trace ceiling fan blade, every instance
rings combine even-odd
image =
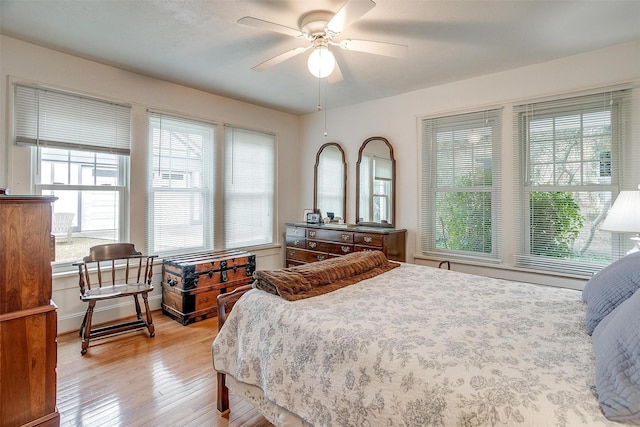
[[[339,45],[342,49],[350,51],[356,51],[392,57],[399,58],[403,57],[406,53],[407,47],[406,45],[372,41],[347,39],[339,42]]]
[[[306,37],[299,29],[292,28],[275,23],[248,16],[244,17],[239,19],[237,23],[257,28],[264,29],[276,32],[295,37]]]
[[[336,64],[334,70],[327,78],[327,83],[331,84],[339,82],[343,80],[343,76],[340,69],[339,65],[336,61]]]
[[[326,30],[334,35],[341,33],[346,28],[362,17],[365,14],[375,6],[375,3],[371,0],[348,0],[334,16],[327,25]]]
[[[264,71],[264,70],[280,63],[284,61],[300,54],[311,48],[311,45],[307,47],[299,47],[288,51],[276,56],[253,67],[252,69],[256,71]]]

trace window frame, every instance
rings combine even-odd
[[[146,190],[147,196],[145,211],[147,217],[146,230],[146,243],[148,252],[161,256],[169,256],[182,253],[210,250],[215,248],[216,231],[214,214],[217,202],[216,197],[217,177],[216,172],[217,166],[219,125],[214,122],[155,111],[147,110],[147,170],[148,182]],[[162,120],[166,120],[170,123],[169,130],[170,138],[180,130],[184,131],[190,125],[200,128],[200,131],[193,131],[193,135],[198,135],[203,137],[201,166],[202,178],[198,186],[176,187],[162,185],[154,186],[154,171],[159,169],[155,166],[163,160],[155,157],[154,148],[154,133],[155,129],[162,133]],[[201,211],[199,216],[196,220],[202,227],[201,239],[202,244],[170,250],[159,250],[155,248],[156,219],[157,213],[154,204],[160,195],[168,195],[173,194],[188,194],[190,198],[198,195],[201,199]],[[178,158],[171,156],[166,156],[170,164],[168,170],[170,182],[175,172],[182,172],[184,177],[189,175],[188,163],[184,165],[184,169],[173,169],[172,162]],[[172,206],[177,210],[185,207],[177,205],[175,199]],[[207,129],[211,133],[207,141],[203,129]],[[190,222],[193,218],[191,210],[188,218]],[[183,127],[176,130],[176,124]],[[159,150],[163,149],[160,142]],[[163,153],[159,152],[160,158]]]
[[[36,173],[42,169],[41,147],[32,147],[32,176],[34,184],[35,194],[42,195],[49,191],[105,192],[109,191],[117,193],[119,202],[118,205],[118,242],[126,242],[129,238],[129,221],[127,221],[129,209],[129,156],[117,155],[118,171],[117,184],[113,185],[93,184],[94,185],[80,184],[67,184],[55,183],[45,184],[41,183],[42,180],[41,173]],[[73,261],[51,262],[56,272],[71,269],[70,264],[78,260]]]
[[[222,239],[221,243],[224,249],[242,249],[273,246],[276,241],[277,220],[276,216],[277,186],[277,139],[274,133],[254,130],[227,124],[224,127],[223,161],[223,187],[222,192],[223,206],[222,229],[220,233]],[[230,173],[232,182],[234,170],[237,166],[233,149],[234,139],[237,132],[261,139],[260,144],[270,151],[270,158],[271,162],[267,165],[270,169],[271,175],[268,179],[270,186],[264,196],[269,205],[268,212],[261,213],[271,220],[262,220],[267,229],[261,239],[234,245],[228,236],[230,230],[229,217],[235,216],[229,209],[231,195],[241,193],[231,193],[232,185],[226,181]],[[255,144],[258,141],[250,141]],[[254,170],[258,170],[257,166]]]
[[[622,158],[628,143],[625,139],[631,90],[607,91],[603,90],[593,94],[569,96],[552,100],[546,100],[514,106],[513,116],[514,122],[514,152],[517,157],[514,164],[521,166],[514,172],[518,182],[517,208],[519,221],[516,227],[516,235],[520,237],[520,243],[517,247],[514,259],[516,267],[530,269],[537,271],[589,277],[610,262],[624,255],[624,239],[612,234],[609,249],[611,260],[602,262],[577,259],[557,258],[532,254],[531,221],[531,194],[537,192],[551,193],[555,192],[582,193],[604,193],[609,195],[608,200],[600,209],[606,211],[619,192],[624,182],[630,181],[629,172],[625,172],[624,163]],[[550,184],[536,185],[532,183],[531,172],[532,162],[531,157],[532,143],[529,136],[531,121],[549,119],[555,121],[572,115],[580,117],[580,148],[581,158],[580,162],[581,184],[564,184],[556,182]],[[585,164],[596,160],[586,158],[581,154],[585,152],[584,114],[610,111],[610,147],[608,159],[608,167],[609,183],[583,183]],[[554,159],[551,165],[554,171],[554,181],[557,165],[564,162]],[[595,234],[598,230],[598,217],[593,225]],[[557,144],[555,130],[553,136],[553,144]]]
[[[426,256],[444,257],[458,259],[473,260],[488,263],[497,263],[501,261],[502,253],[502,233],[501,218],[502,214],[501,191],[501,174],[502,108],[493,107],[475,111],[446,114],[420,118],[421,142],[420,152],[421,184],[420,227],[421,253]],[[436,205],[437,195],[452,192],[480,192],[490,194],[491,206],[491,252],[468,251],[460,249],[449,249],[438,247],[437,242]],[[438,157],[437,134],[442,132],[465,131],[487,126],[491,127],[491,168],[492,178],[490,186],[439,186],[437,177],[438,171]]]
[[[203,245],[196,247],[178,249],[171,251],[153,251],[154,218],[155,212],[152,208],[155,199],[152,193],[152,178],[150,178],[147,190],[148,199],[146,209],[148,218],[147,231],[147,249],[161,256],[168,256],[188,252],[225,250],[230,249],[247,249],[261,247],[271,247],[276,243],[277,221],[275,217],[277,210],[277,187],[276,183],[277,171],[277,139],[274,133],[253,130],[234,126],[227,124],[223,125],[206,120],[155,111],[148,110],[147,121],[148,130],[147,143],[148,154],[147,163],[151,169],[147,173],[147,177],[152,174],[154,161],[151,122],[151,116],[166,117],[177,120],[211,126],[214,130],[213,145],[210,150],[211,158],[211,165],[209,188],[194,189],[191,194],[202,194],[206,208],[210,213],[203,214]],[[254,242],[238,245],[229,244],[227,237],[226,211],[229,203],[228,194],[228,186],[225,182],[225,177],[228,159],[226,133],[228,129],[235,129],[246,132],[267,136],[271,138],[272,176],[270,177],[271,189],[268,195],[271,215],[268,241]],[[183,188],[158,190],[158,192],[184,192]]]
[[[117,194],[117,239],[121,242],[129,239],[129,190],[130,178],[129,173],[131,138],[131,105],[105,98],[86,95],[81,93],[11,78],[9,82],[10,92],[10,101],[12,145],[28,148],[30,193],[40,195],[66,191],[85,192],[89,191],[112,192]],[[65,163],[69,174],[67,178],[71,178],[72,165],[78,165],[80,179],[84,162],[72,160],[74,153],[92,153],[94,158],[93,170],[96,171],[96,155],[107,154],[116,156],[118,172],[116,185],[88,184],[48,182],[42,180],[42,162]],[[52,273],[67,273],[77,269],[71,265],[78,259],[64,261],[51,261]],[[44,159],[41,151],[45,148],[57,149],[67,153],[67,159],[62,162]],[[46,125],[43,129],[41,124],[46,117]],[[80,222],[79,213],[75,222]],[[56,202],[52,211],[56,212]]]

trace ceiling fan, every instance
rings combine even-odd
[[[300,18],[297,29],[257,18],[248,16],[241,18],[237,22],[244,25],[277,32],[294,37],[307,40],[309,44],[303,47],[298,47],[278,55],[253,67],[254,71],[262,71],[307,51],[313,49],[308,61],[308,68],[312,75],[319,78],[328,78],[330,84],[342,80],[342,74],[336,62],[335,57],[329,48],[335,46],[347,51],[356,51],[398,58],[403,56],[407,49],[406,45],[374,41],[343,39],[339,41],[335,40],[345,29],[359,19],[376,5],[372,0],[349,0],[335,13],[323,10],[307,12]]]

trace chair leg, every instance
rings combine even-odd
[[[133,297],[135,305],[136,315],[138,320],[141,320],[142,318],[141,308],[139,303],[138,296],[139,295],[133,295]]]
[[[143,293],[142,296],[145,308],[147,325],[150,337],[153,338],[155,335],[155,328],[153,324],[152,317],[148,302],[148,297],[147,293]]]
[[[92,317],[94,309],[96,302],[94,301],[90,301],[87,311],[85,315],[86,324],[83,320],[84,333],[82,339],[82,347],[81,354],[84,355],[86,354],[89,344],[91,332]]]
[[[79,332],[79,336],[82,337],[83,337],[86,324],[87,320],[88,309],[85,313]]]

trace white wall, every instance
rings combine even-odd
[[[312,206],[313,196],[309,189],[313,187],[313,166],[317,149],[325,142],[333,141],[341,144],[345,150],[348,166],[347,222],[353,223],[355,219],[355,167],[360,144],[369,136],[383,136],[393,144],[397,165],[397,188],[396,227],[408,229],[407,253],[409,262],[434,265],[433,260],[413,258],[419,251],[417,239],[419,228],[419,172],[418,163],[420,143],[419,117],[467,111],[503,105],[503,192],[505,202],[514,194],[512,160],[512,105],[516,102],[623,83],[640,83],[640,39],[638,41],[509,71],[478,77],[347,107],[328,110],[326,118],[328,137],[323,137],[325,118],[322,112],[301,116],[300,129],[302,175],[300,197],[303,205]],[[581,289],[584,280],[534,275],[511,268],[515,247],[505,244],[504,266],[498,269],[485,266],[455,264],[453,269],[539,283],[552,283]],[[509,203],[504,203],[503,215],[505,235],[514,235],[513,213]],[[634,108],[635,119],[639,119],[640,103],[636,98]],[[640,144],[640,133],[636,127],[634,140]],[[329,89],[339,90],[340,82]]]
[[[285,220],[299,217],[301,212],[296,183],[300,174],[299,166],[298,117],[162,81],[40,47],[0,35],[0,76],[3,82],[0,86],[0,187],[8,187],[12,194],[29,194],[31,190],[29,167],[29,148],[13,146],[9,127],[10,114],[8,94],[11,80],[32,82],[126,103],[132,105],[131,202],[131,240],[139,250],[145,247],[144,235],[146,214],[144,208],[145,192],[146,108],[214,121],[221,124],[227,123],[252,129],[273,132],[277,137],[278,163],[277,192],[278,196],[277,214],[279,230],[283,230]],[[86,306],[79,301],[77,273],[54,277],[54,300],[58,306],[58,333],[78,330]],[[273,248],[251,251],[257,255],[257,268],[277,268],[283,265],[282,251],[278,241]],[[96,323],[131,315],[132,303],[118,304],[105,308],[97,305],[95,319]],[[160,286],[157,286],[151,297],[152,308],[159,308],[161,300]],[[159,283],[161,269],[157,267],[153,282]]]
[[[417,91],[385,99],[327,111],[327,138],[323,137],[324,127],[323,112],[299,117],[213,95],[71,56],[0,35],[0,112],[0,187],[9,187],[14,195],[30,193],[28,149],[12,145],[8,122],[10,117],[8,91],[10,78],[38,83],[127,103],[133,106],[133,130],[131,212],[132,241],[139,247],[144,247],[145,214],[144,209],[145,187],[135,184],[144,182],[144,160],[146,149],[146,108],[274,132],[278,141],[278,225],[282,231],[286,221],[300,219],[302,209],[313,205],[313,166],[317,149],[325,142],[337,141],[345,150],[348,166],[347,222],[355,222],[355,165],[360,144],[369,136],[384,136],[393,144],[397,163],[397,226],[408,229],[407,261],[433,265],[432,261],[413,257],[417,254],[418,210],[418,168],[419,142],[418,117],[425,115],[435,115],[500,105],[504,107],[503,130],[504,149],[503,194],[513,194],[511,160],[511,107],[515,102],[616,84],[640,81],[640,41],[496,74],[484,76]],[[59,307],[59,333],[77,330],[85,307],[78,300],[77,277],[73,274],[54,278],[54,299]],[[554,284],[580,288],[585,280],[534,275],[511,268],[514,248],[506,246],[504,268],[485,266],[454,264],[453,269],[513,279]],[[258,268],[275,268],[282,265],[281,247],[256,251]],[[131,307],[114,306],[96,313],[96,322],[129,315]],[[512,213],[505,202],[503,215],[506,235],[513,233]],[[159,285],[152,297],[152,308],[158,308],[161,300]],[[634,116],[639,118],[640,102],[636,100]],[[640,133],[636,131],[635,140],[640,141]],[[157,284],[160,274],[158,268],[155,278]]]

